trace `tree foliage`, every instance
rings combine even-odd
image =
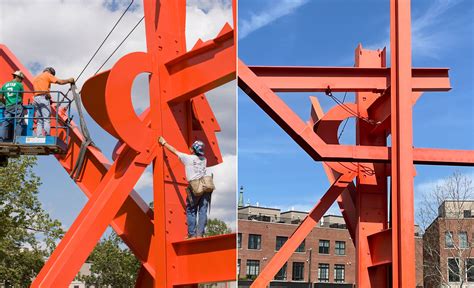
[[[474,186],[471,178],[458,172],[454,172],[450,177],[439,182],[429,194],[423,197],[418,210],[418,217],[420,225],[423,231],[423,269],[425,284],[430,287],[464,287],[468,272],[472,275],[474,266],[468,266],[468,259],[472,258],[472,254],[474,243],[471,237],[473,234],[472,220],[464,218],[464,211],[471,209],[470,205],[474,199]],[[447,265],[448,258],[456,259],[458,265]],[[450,201],[442,211],[438,209],[444,201]],[[465,233],[468,243],[464,243],[460,237],[461,233]],[[460,280],[453,283],[453,279],[449,279],[449,275]],[[448,246],[445,242],[450,238],[452,243]]]
[[[39,177],[32,171],[36,163],[36,157],[21,157],[14,159],[10,159],[8,167],[0,168],[0,284],[7,286],[24,287],[28,286],[44,264],[44,259],[54,250],[56,241],[61,238],[64,232],[59,221],[51,219],[48,213],[44,211],[38,198],[38,190],[41,183]]]
[[[90,271],[90,275],[79,275],[77,278],[85,283],[87,287],[93,285],[98,288],[103,287],[134,287],[138,271],[140,267],[140,263],[128,248],[124,248],[124,245],[121,239],[114,232],[106,238],[100,241],[91,254],[88,259],[87,262],[91,264]]]
[[[211,236],[225,234],[231,233],[231,229],[227,226],[225,222],[215,218],[208,220],[206,228],[205,236]]]

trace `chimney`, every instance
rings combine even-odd
[[[240,188],[238,203],[238,206],[239,208],[244,206],[244,200],[243,195],[244,189],[242,185]]]

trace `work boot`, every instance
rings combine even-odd
[[[0,167],[7,167],[8,165],[8,158],[7,156],[1,155],[0,158]]]

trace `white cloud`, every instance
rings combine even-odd
[[[415,205],[416,205],[424,198],[430,197],[430,193],[431,195],[436,189],[436,187],[440,186],[444,186],[449,178],[452,174],[442,178],[432,179],[416,184],[414,188],[415,198]],[[464,173],[461,175],[465,175],[467,179],[471,179],[472,182],[474,182],[474,172],[470,172],[472,173]]]
[[[188,1],[187,8],[187,20],[186,24],[187,42],[187,49],[190,50],[199,38],[205,41],[214,38],[220,31],[226,22],[233,26],[232,10],[231,1],[213,0],[195,0],[193,1]]]
[[[444,16],[448,11],[463,0],[436,0],[431,2],[430,6],[420,15],[417,17],[412,14],[411,33],[412,31],[412,52],[414,57],[421,56],[421,57],[438,58],[441,51],[449,47],[453,33],[451,30],[453,28],[447,25],[446,21],[452,22],[452,19]],[[390,29],[387,29],[387,36],[382,40],[374,44],[368,45],[367,49],[381,49],[386,46],[389,53],[390,48]]]
[[[136,184],[134,188],[136,190],[140,190],[153,187],[153,173],[150,171],[145,171],[140,178]]]
[[[223,163],[209,169],[214,174],[214,178],[216,189],[213,193],[211,203],[211,213],[209,217],[213,218],[217,218],[226,222],[229,227],[234,231],[236,230],[236,191],[237,157],[234,155],[223,155]]]
[[[282,0],[276,5],[272,2],[271,6],[266,9],[258,14],[251,15],[250,19],[243,19],[239,18],[239,32],[238,30],[239,40],[244,38],[251,33],[265,26],[282,17],[292,13],[298,8],[303,5],[309,2],[309,0]]]

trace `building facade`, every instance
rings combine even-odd
[[[474,201],[444,201],[439,207],[438,212],[438,216],[425,231],[423,238],[423,254],[424,280],[427,287],[465,287],[474,288]]]
[[[315,287],[352,287],[355,282],[355,268],[354,264],[355,254],[355,248],[341,216],[326,215],[322,220],[305,239],[282,269],[275,276],[275,283],[280,283],[284,287],[281,283],[293,283],[290,287],[296,287],[300,284],[317,283]],[[281,213],[279,209],[251,206],[246,206],[239,209],[238,258],[238,271],[239,283],[247,283],[241,280],[250,280],[254,279],[297,228],[299,223],[307,216],[307,212],[299,211],[289,211]],[[327,284],[338,284],[335,286]]]
[[[270,287],[309,287],[321,288],[354,287],[356,278],[355,248],[342,216],[332,215],[325,215],[297,249],[285,265],[275,276]],[[301,211],[290,211],[282,212],[278,209],[247,205],[239,208],[238,223],[238,269],[239,287],[248,287],[270,260],[297,228],[309,213]],[[423,254],[422,250],[423,241],[418,226],[415,230],[417,273],[417,287],[423,287],[423,272],[422,268]]]

